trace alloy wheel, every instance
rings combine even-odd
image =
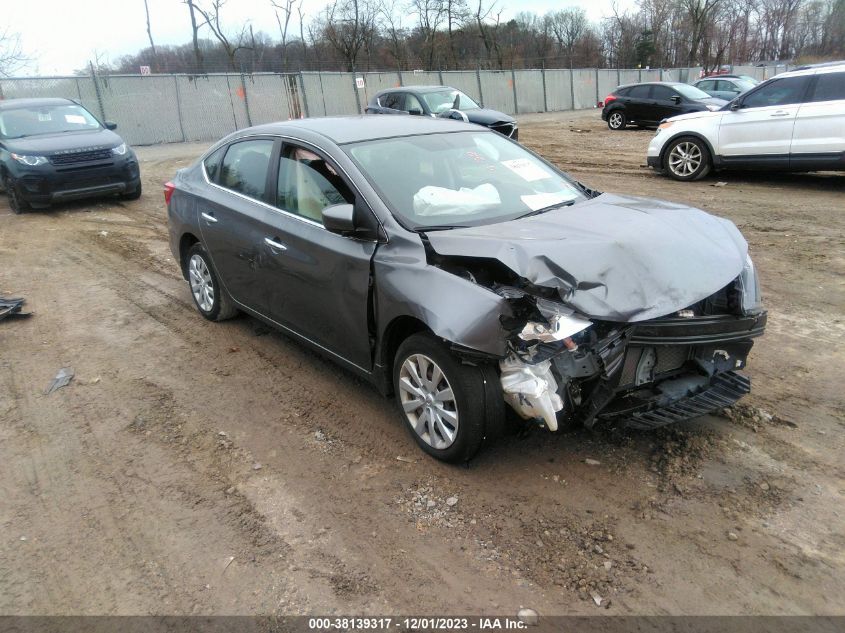
[[[420,438],[433,448],[440,450],[445,449],[453,444],[457,436],[459,425],[459,418],[455,396],[448,380],[441,368],[430,358],[422,354],[414,354],[405,359],[400,369],[398,385],[401,405],[409,423]]]
[[[615,112],[611,114],[609,119],[610,125],[613,129],[618,129],[622,126],[623,122],[623,117],[619,112]]]
[[[209,312],[213,309],[215,296],[213,282],[208,266],[203,258],[198,254],[194,254],[189,261],[189,279],[192,292],[197,305],[205,312]]]
[[[700,147],[695,143],[691,141],[685,141],[679,143],[672,148],[670,152],[668,161],[669,167],[673,174],[680,177],[688,177],[695,173],[699,168],[703,159]]]

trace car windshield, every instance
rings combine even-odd
[[[423,135],[359,142],[344,147],[402,224],[416,230],[492,224],[570,204],[587,199],[580,187],[555,169],[520,146],[493,132],[483,131]]]
[[[684,84],[673,84],[672,88],[687,98],[692,100],[707,99],[711,98],[711,96],[705,92],[693,86]]]
[[[749,90],[757,84],[751,82],[744,79],[734,79],[734,85],[741,90],[745,91]]]
[[[760,81],[753,77],[746,75],[740,75],[739,78],[749,83],[753,86],[754,86],[760,83]]]
[[[82,106],[74,104],[59,104],[57,105],[33,106],[0,111],[0,136],[7,139],[46,134],[53,134],[85,130],[95,130],[101,127],[99,122]]]
[[[427,105],[431,112],[437,114],[453,108],[464,110],[478,109],[481,107],[464,93],[455,89],[446,89],[441,91],[427,92],[420,95]],[[458,101],[456,105],[456,97]]]

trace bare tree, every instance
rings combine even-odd
[[[206,9],[195,4],[195,8],[203,17],[206,24],[225,51],[231,70],[237,70],[236,61],[236,55],[239,50],[249,50],[253,48],[247,35],[249,29],[247,24],[242,25],[239,31],[232,35],[228,33],[221,23],[222,9],[228,0],[212,0]]]
[[[711,21],[716,10],[723,0],[681,0],[689,21],[690,37],[690,41],[689,52],[687,58],[687,65],[694,66],[698,57],[705,36],[706,30]]]
[[[495,58],[498,69],[503,69],[503,57],[498,37],[501,15],[501,10],[494,14],[493,12],[496,5],[496,0],[487,6],[484,6],[484,0],[478,0],[478,5],[474,16],[479,35],[485,48],[488,60]]]
[[[321,25],[322,35],[343,58],[347,71],[354,72],[356,62],[360,52],[375,26],[377,12],[375,4],[365,0],[337,0],[326,7]]]
[[[204,67],[203,58],[199,43],[199,29],[205,24],[198,21],[197,16],[197,8],[194,0],[183,0],[189,10],[192,33],[192,42],[196,65],[196,72],[200,73],[204,73]]]
[[[403,6],[398,5],[399,0],[381,0],[377,12],[377,25],[386,39],[387,48],[398,68],[402,69],[408,61],[407,30],[403,25]]]
[[[577,7],[568,7],[551,15],[551,24],[552,30],[561,50],[565,49],[567,52],[567,63],[571,68],[573,60],[573,50],[576,43],[586,32],[588,26],[588,22],[585,10]]]
[[[154,70],[158,69],[157,68],[156,49],[151,30],[150,13],[149,9],[148,0],[144,0],[144,4],[146,19],[146,28],[151,49],[152,57],[152,65]]]
[[[421,53],[426,59],[425,63],[429,69],[433,69],[435,65],[434,59],[437,51],[437,41],[438,31],[442,24],[446,15],[445,0],[410,0],[409,11],[417,16],[419,34],[422,36],[423,44]]]
[[[10,76],[14,73],[21,71],[27,64],[30,60],[23,52],[19,33],[12,32],[9,27],[4,30],[0,31],[0,76]]]
[[[289,24],[293,13],[294,5],[301,11],[302,0],[297,3],[297,0],[269,0],[272,7],[273,7],[281,38],[281,47],[283,66],[283,70],[287,70],[288,65],[287,52],[287,39]]]

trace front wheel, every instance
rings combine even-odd
[[[393,378],[395,397],[403,418],[416,442],[426,453],[440,460],[456,463],[468,461],[478,452],[486,436],[501,428],[503,424],[504,406],[495,371],[489,371],[482,367],[463,364],[440,340],[429,334],[413,334],[401,344],[394,359]]]
[[[607,122],[609,128],[614,131],[624,129],[627,123],[626,115],[620,110],[617,110],[612,112],[608,115]]]
[[[212,266],[210,258],[201,243],[196,243],[191,247],[186,256],[186,266],[191,293],[195,304],[201,315],[210,321],[221,321],[234,317],[238,312],[233,302],[221,285],[218,277]]]
[[[691,137],[682,137],[672,142],[666,151],[664,165],[666,171],[674,179],[682,181],[691,181],[700,179],[707,175],[711,168],[711,159],[709,151],[705,143],[699,139]]]
[[[142,194],[142,184],[139,182],[136,188],[132,191],[123,193],[121,196],[123,200],[136,200],[140,198]]]
[[[8,199],[9,208],[10,207],[14,214],[20,214],[30,209],[30,205],[21,197],[16,184],[11,178],[6,178],[4,184]]]

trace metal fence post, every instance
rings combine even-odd
[[[102,121],[105,122],[106,120],[106,116],[102,96],[97,78],[94,68],[93,64],[90,60],[89,65],[92,79],[94,86],[95,92]]]
[[[305,88],[303,72],[300,70],[299,75],[300,85],[302,97],[302,101],[305,117],[309,117],[310,115],[308,103],[307,96]]]
[[[599,88],[599,70],[597,67],[595,70],[595,80],[596,100],[595,99],[596,106],[601,99],[600,95]]]
[[[512,65],[511,73],[512,75],[512,81],[511,79],[514,104],[514,113],[519,114],[518,100],[516,82],[515,71]]]
[[[661,67],[659,70],[659,80],[662,82],[664,79],[664,69]]]
[[[404,86],[403,78],[401,69],[400,68],[397,72],[399,84],[400,87]]]
[[[175,98],[176,102],[177,114],[180,130],[182,138],[182,142],[187,141],[186,137],[183,120],[183,116],[182,112],[180,94],[177,75],[173,75],[174,82]]]
[[[641,83],[642,81],[642,68],[639,68],[638,71],[638,83]]]
[[[362,113],[360,98],[358,93],[358,89],[356,83],[357,72],[353,63],[352,68],[352,85],[354,92],[357,109],[357,113],[360,114]]]
[[[439,81],[440,85],[444,85],[443,78],[443,72],[441,67],[439,70],[438,68],[438,73]]]
[[[248,126],[250,127],[252,126],[251,117],[249,106],[248,95],[243,72],[240,72],[240,78],[241,88],[243,93],[243,97]]]
[[[547,87],[546,80],[546,76],[545,63],[543,59],[541,70],[541,75],[543,92],[543,96],[544,112],[548,112]]]
[[[480,72],[480,65],[477,65],[476,71],[478,88],[479,94],[479,100],[482,106],[484,105],[484,102],[482,86]]]
[[[570,65],[569,72],[570,84],[571,110],[576,110],[575,104],[574,77],[574,73]]]
[[[75,77],[75,85],[77,90],[78,98],[81,104],[82,98],[81,89],[79,81],[79,77]],[[0,98],[2,98],[2,88],[0,88]]]

